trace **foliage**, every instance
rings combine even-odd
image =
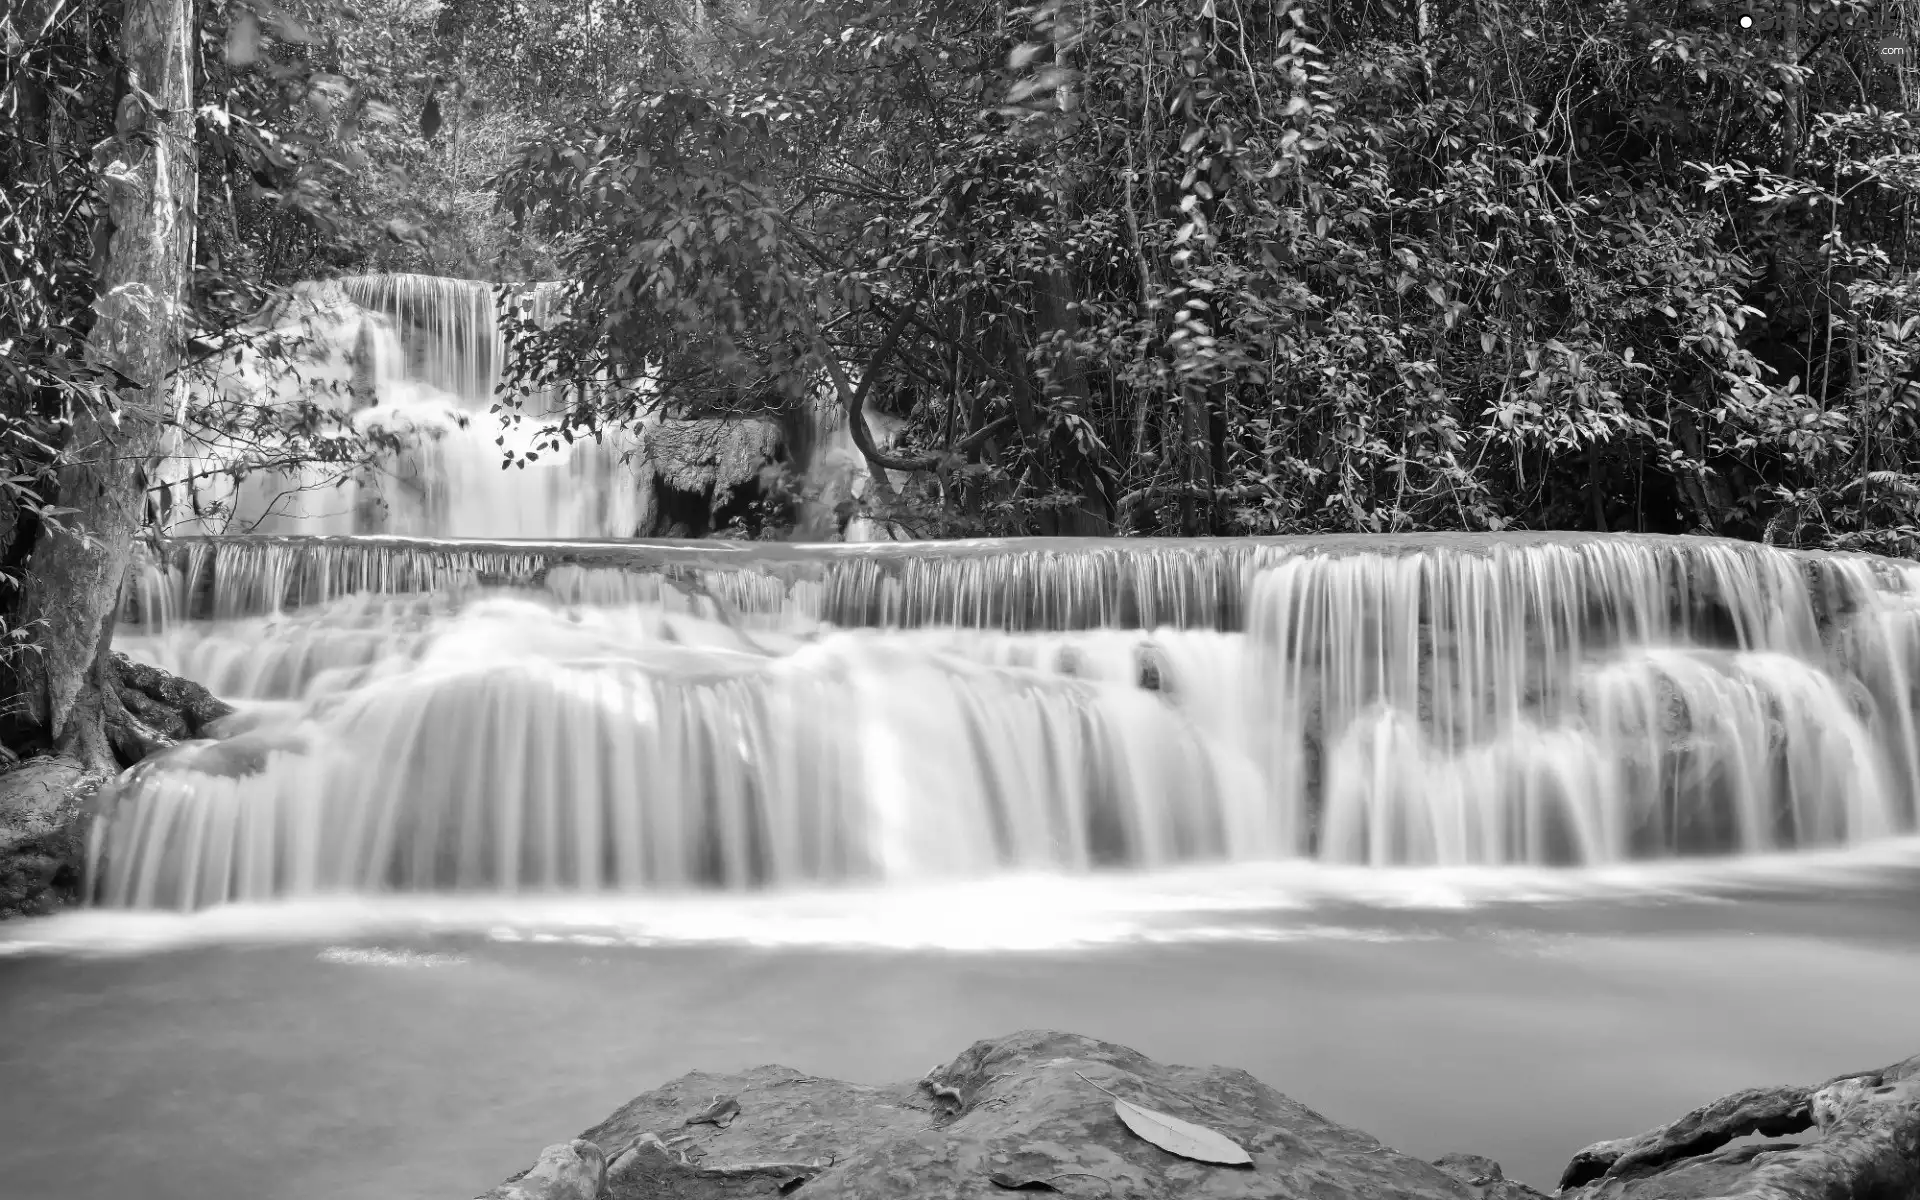
[[[901,445],[861,447],[889,483],[868,494],[881,515],[921,534],[1126,531],[1197,534],[1508,527],[1702,530],[1787,542],[1912,552],[1920,532],[1911,351],[1920,329],[1909,247],[1920,160],[1901,70],[1881,65],[1861,33],[1741,32],[1726,10],[1695,2],[1170,0],[1021,7],[839,0],[683,7],[650,0],[301,0],[278,6],[211,0],[199,7],[201,176],[194,309],[202,365],[267,336],[247,319],[288,284],[345,271],[407,270],[509,281],[566,278],[557,321],[517,329],[516,389],[589,380],[552,432],[561,441],[627,421],[661,400],[686,415],[776,415],[807,438],[821,401],[905,419]],[[51,505],[66,413],[114,398],[84,354],[100,229],[92,146],[110,132],[126,82],[115,68],[113,4],[38,1],[9,8],[0,165],[7,173],[0,325],[6,376],[0,479],[20,518],[5,563],[16,569]],[[230,393],[184,409],[193,425],[258,446],[246,469],[367,454],[317,405],[233,409]]]
[[[500,186],[513,220],[555,244],[574,315],[549,329],[521,331],[523,384],[558,375],[648,378],[685,411],[799,411],[819,389],[910,418],[918,449],[874,458],[913,475],[947,525],[998,533],[1122,529],[1193,534],[1508,527],[1699,530],[1801,543],[1913,550],[1916,533],[1910,248],[1916,145],[1899,70],[1882,66],[1862,34],[1756,36],[1709,4],[1528,0],[1417,3],[1214,0],[1010,7],[788,0],[714,22],[713,69],[663,69],[527,146]],[[567,415],[563,434],[628,417],[632,401],[620,391]]]
[[[471,63],[464,51],[469,27],[490,19],[483,7],[418,0],[376,0],[358,12],[335,0],[263,3],[213,0],[195,6],[198,181],[190,388],[180,410],[183,436],[222,444],[236,474],[318,461],[346,466],[382,448],[340,424],[324,396],[272,407],[218,382],[238,350],[289,370],[299,355],[295,340],[255,318],[281,304],[288,286],[337,272],[394,269],[482,275],[481,263],[541,266],[537,246],[508,253],[487,181],[531,124],[518,110],[468,95],[468,80],[498,62]],[[80,407],[113,408],[120,381],[105,377],[86,355],[97,272],[109,246],[95,147],[116,133],[116,114],[134,88],[120,64],[118,5],[110,0],[36,0],[8,7],[0,19],[7,50],[0,85],[0,170],[9,182],[0,199],[0,381],[1,580],[12,584],[43,523],[58,519],[54,484],[71,415]],[[497,88],[522,101],[533,93],[522,72],[492,76]],[[181,479],[163,469],[156,478],[156,503]],[[429,107],[446,114],[432,137],[420,120]],[[544,64],[565,59],[549,52],[567,38],[551,33]],[[599,61],[613,55],[602,32]]]
[[[114,99],[97,64],[107,58],[116,29],[94,6],[26,3],[9,6],[0,17],[6,52],[0,80],[0,180],[0,291],[0,593],[17,588],[22,562],[38,528],[55,525],[69,510],[59,508],[54,483],[66,414],[81,406],[111,406],[116,382],[82,355],[90,323],[98,221],[103,205],[96,191],[90,147],[113,130]],[[29,644],[27,634],[0,608],[0,663]]]

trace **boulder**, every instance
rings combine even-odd
[[[783,440],[779,425],[762,418],[734,418],[666,419],[646,428],[643,451],[658,483],[682,492],[711,495],[716,503],[723,494],[754,479],[775,456]]]
[[[107,780],[106,776],[89,772],[77,761],[68,757],[50,756],[24,760],[0,776],[0,918],[46,913],[78,896],[86,855],[86,820],[92,797]]]
[[[774,1065],[723,1076],[696,1072],[638,1097],[580,1136],[607,1152],[607,1200],[714,1200],[795,1195],[811,1200],[947,1200],[1027,1193],[1125,1200],[1283,1200],[1543,1200],[1539,1193],[1504,1178],[1497,1163],[1454,1155],[1436,1165],[1398,1153],[1365,1134],[1333,1122],[1236,1069],[1163,1065],[1124,1047],[1065,1032],[1028,1031],[978,1043],[922,1079],[875,1087],[819,1078]],[[1252,1159],[1244,1165],[1219,1165],[1180,1154],[1179,1131],[1163,1132],[1152,1113],[1202,1127],[1237,1143]],[[528,1172],[513,1200],[554,1200],[574,1193],[527,1191]],[[1151,1111],[1123,1121],[1117,1100]]]
[[[112,778],[62,754],[25,759],[0,775],[0,919],[46,913],[78,899],[84,872],[89,821],[97,808],[111,802],[102,789]],[[114,652],[104,666],[119,703],[104,714],[108,745],[120,765],[136,764],[158,751],[213,734],[215,724],[236,711],[200,685]]]
[[[1920,1196],[1920,1055],[1884,1069],[1844,1075],[1821,1084],[1753,1088],[1724,1097],[1639,1136],[1597,1143],[1577,1153],[1561,1176],[1562,1200],[1897,1200]],[[1753,1135],[1782,1140],[1740,1141]]]
[[[533,1166],[521,1175],[485,1193],[479,1200],[598,1200],[606,1173],[606,1159],[599,1147],[588,1141],[575,1140],[550,1146],[543,1150]]]
[[[135,662],[116,650],[112,655],[115,691],[127,711],[153,731],[172,741],[180,741],[208,736],[210,727],[217,721],[233,713],[235,708],[216,697],[204,686],[149,665]]]

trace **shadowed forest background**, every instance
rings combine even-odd
[[[1864,24],[1904,19],[1843,6],[1855,30],[1785,7],[1776,33],[1742,31],[1734,8],[1703,3],[1271,3],[1265,0],[987,5],[799,0],[752,5],[464,0],[343,5],[28,0],[9,9],[0,150],[5,571],[16,598],[34,546],[82,509],[60,487],[81,423],[112,432],[135,391],[160,425],[216,426],[254,439],[260,465],[372,453],[322,405],[207,411],[177,381],[226,350],[286,285],[345,273],[402,271],[523,283],[565,280],[559,322],[515,328],[504,414],[532,387],[579,383],[551,436],[571,441],[660,409],[679,416],[780,416],[823,397],[905,422],[886,449],[851,422],[876,479],[862,502],[911,536],[1548,529],[1716,533],[1786,544],[1910,553],[1920,535],[1912,348],[1920,317],[1910,264],[1920,160],[1907,66],[1884,60]],[[131,145],[171,118],[190,131],[191,213],[176,353],[149,358],[148,375],[101,353],[94,326],[113,229],[111,144]],[[155,12],[185,21],[190,112],[173,112],[128,67],[153,49]],[[776,480],[758,536],[790,536]],[[13,644],[30,640],[39,606],[9,603]]]

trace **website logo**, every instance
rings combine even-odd
[[[1749,0],[1733,10],[1733,23],[1740,33],[1777,37],[1797,28],[1803,40],[1844,33],[1858,34],[1872,45],[1878,60],[1889,65],[1903,65],[1912,60],[1912,50],[1903,24],[1890,15],[1817,0],[1803,4],[1796,0]]]

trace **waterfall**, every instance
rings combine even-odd
[[[1920,567],[1886,560],[1787,551],[1714,539],[1575,535],[1431,536],[1299,539],[1018,541],[841,545],[271,537],[179,540],[139,569],[124,650],[205,682],[240,707],[224,737],[156,756],[128,774],[95,832],[93,888],[109,906],[180,907],[323,893],[744,888],[1297,859],[1364,865],[1594,865],[1675,855],[1744,854],[1861,843],[1914,831],[1920,784],[1914,668],[1920,661]]]
[[[155,755],[119,781],[94,829],[92,894],[108,906],[187,907],[325,893],[751,888],[1293,860],[1364,866],[1577,866],[1860,844],[1914,832],[1920,789],[1920,567],[1871,557],[1802,553],[1706,538],[1524,534],[1189,540],[986,540],[915,544],[847,511],[862,494],[912,481],[868,468],[831,393],[815,396],[797,430],[680,419],[552,446],[537,429],[576,398],[564,390],[522,397],[518,423],[494,414],[506,349],[493,291],[479,282],[400,275],[305,285],[190,380],[184,432],[153,474],[164,540],[138,559],[125,592],[120,649],[205,684],[238,707],[217,738]],[[737,491],[777,454],[798,456],[808,537],[845,529],[837,545],[638,539],[636,531],[739,520]],[[519,311],[550,320],[556,291],[536,287]],[[876,443],[899,432],[884,416],[867,416]]]
[[[219,413],[223,433],[198,431],[191,419],[153,475],[163,492],[161,527],[174,534],[271,533],[310,535],[385,534],[422,537],[627,537],[641,523],[648,501],[637,436],[619,433],[553,444],[538,431],[564,396],[526,396],[516,422],[495,414],[505,344],[491,288],[483,282],[414,275],[351,277],[301,288],[228,353],[211,357],[190,380],[189,415],[200,405]],[[362,443],[378,452],[363,466],[346,450]],[[535,293],[536,320],[545,309]],[[520,465],[502,470],[510,455]]]
[[[803,411],[807,423],[806,469],[800,484],[806,501],[795,536],[801,539],[821,540],[841,524],[840,507],[873,498],[875,484],[884,479],[887,490],[895,492],[909,483],[909,472],[874,469],[856,445],[847,413],[832,385],[823,380]],[[847,542],[894,540],[900,533],[885,523],[858,514],[845,521],[842,535]],[[874,444],[889,449],[905,428],[904,420],[869,410],[862,415]]]
[[[888,540],[901,532],[847,511],[885,478],[890,489],[907,483],[904,472],[874,473],[855,447],[839,398],[829,388],[810,398],[790,432],[772,418],[696,419],[643,411],[629,427],[557,436],[544,432],[582,397],[565,386],[506,395],[506,334],[494,289],[481,281],[403,274],[350,277],[301,285],[189,373],[173,442],[151,469],[158,527],[173,535],[397,536],[419,538],[596,538],[757,528],[761,470],[782,461],[796,470],[803,537]],[[559,317],[565,289],[548,283],[520,291],[507,310],[540,326]],[[904,427],[899,419],[869,412],[864,420],[877,443],[888,445]]]

